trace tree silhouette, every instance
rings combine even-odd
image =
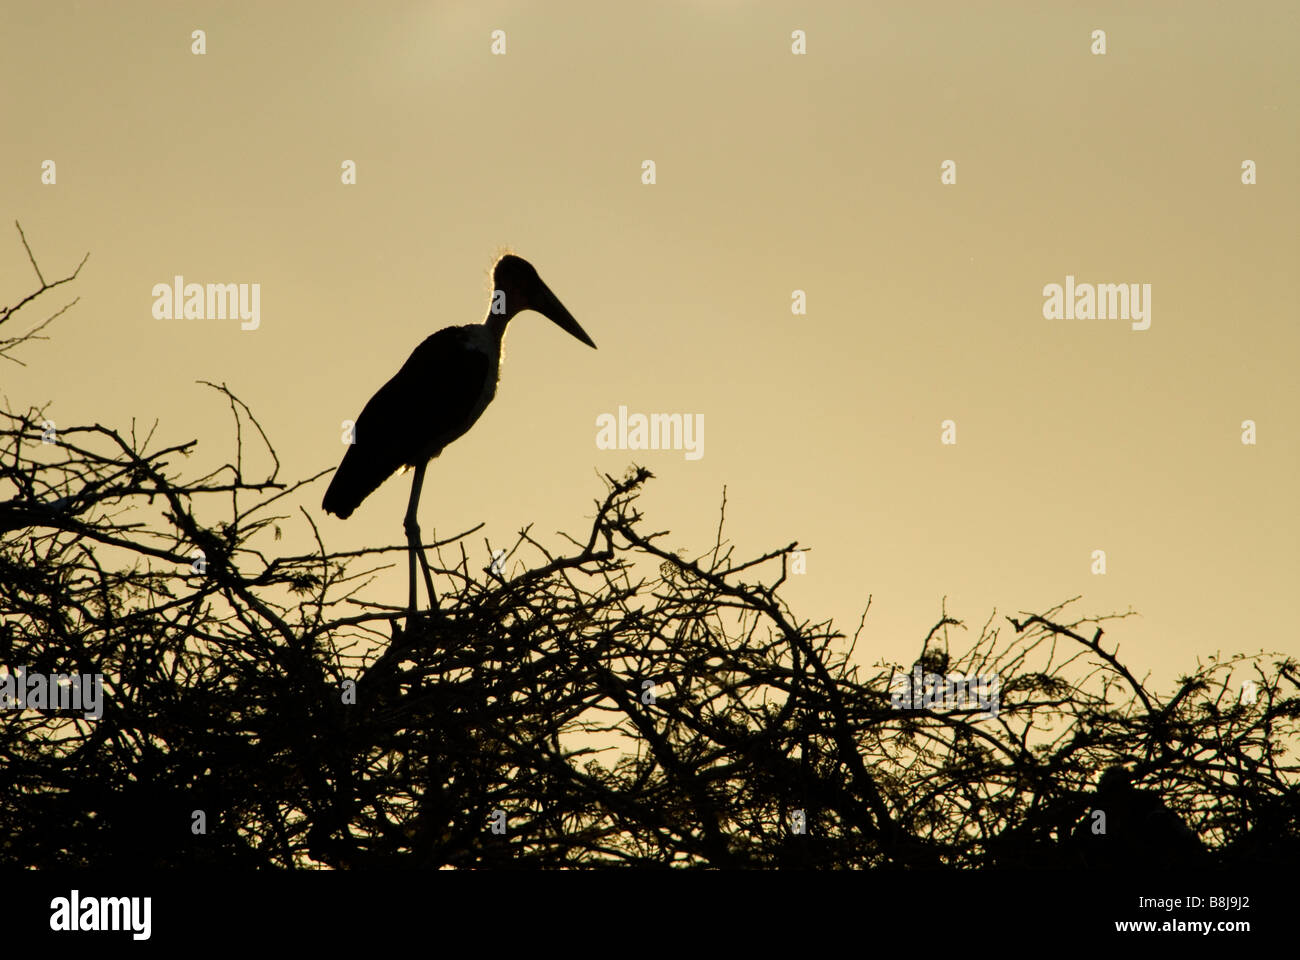
[[[298,514],[318,544],[311,554],[275,554],[290,497],[320,476],[284,483],[272,445],[251,413],[225,385],[207,384],[233,414],[235,455],[219,469],[194,478],[181,469],[195,442],[166,446],[98,424],[49,431],[42,409],[4,410],[0,440],[0,663],[34,674],[102,675],[102,715],[28,708],[0,710],[0,861],[11,865],[198,864],[301,868],[595,866],[936,869],[1101,866],[1163,860],[1152,833],[1176,820],[1210,864],[1263,863],[1298,847],[1296,768],[1285,751],[1296,739],[1297,663],[1260,654],[1199,662],[1167,698],[1147,689],[1103,642],[1102,623],[1127,616],[1067,619],[1064,605],[997,625],[992,615],[966,650],[951,641],[966,627],[946,612],[922,643],[916,671],[998,679],[996,710],[939,696],[943,689],[891,663],[862,666],[854,658],[867,613],[852,637],[795,615],[780,596],[794,544],[740,559],[724,537],[725,492],[716,540],[700,554],[669,550],[637,509],[649,470],[606,478],[589,528],[549,545],[523,529],[503,562],[475,567],[467,531],[434,544],[442,612],[404,627],[405,610],[367,597],[374,571],[406,552],[406,543],[346,553],[328,551],[305,509]],[[1090,854],[1092,810],[1108,805],[1118,860]],[[1237,697],[1227,685],[1234,670],[1254,669],[1258,699]],[[245,463],[245,437],[266,453],[272,466],[256,475]],[[1094,792],[1096,772],[1117,765],[1127,774]],[[72,274],[0,313],[0,325]]]

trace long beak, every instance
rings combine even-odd
[[[544,289],[541,301],[534,309],[550,319],[558,326],[576,338],[594,349],[596,345],[574,318],[553,293],[543,285]]]

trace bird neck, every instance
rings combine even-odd
[[[493,313],[489,312],[484,324],[492,335],[495,341],[499,344],[503,339],[507,324],[514,314],[510,313]]]

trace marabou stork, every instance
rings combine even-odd
[[[416,609],[415,561],[418,555],[432,607],[437,606],[430,571],[422,549],[416,512],[427,462],[472,427],[495,395],[505,326],[518,312],[535,310],[593,349],[596,345],[526,260],[508,253],[493,265],[494,292],[484,323],[444,328],[428,337],[418,346],[398,372],[370,399],[357,419],[352,441],[324,496],[321,507],[345,520],[368,495],[403,465],[415,469],[404,526],[409,548],[409,626]]]
[[[1172,869],[1208,866],[1208,855],[1200,839],[1163,801],[1158,792],[1134,788],[1132,773],[1121,765],[1113,765],[1102,772],[1087,818],[1074,829],[1073,843],[1085,866],[1095,868],[1151,868]],[[1098,810],[1105,813],[1105,833],[1094,832]]]

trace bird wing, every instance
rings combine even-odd
[[[399,371],[370,399],[357,420],[353,439],[323,498],[322,508],[346,519],[363,500],[404,464],[414,466],[433,456],[468,429],[482,410],[481,401],[486,379],[493,375],[490,356],[473,346],[461,328],[446,328],[425,339],[414,351]]]

